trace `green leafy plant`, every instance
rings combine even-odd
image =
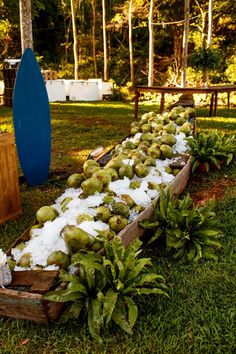
[[[126,248],[123,246],[122,241],[119,237],[115,237],[111,243],[103,238],[104,246],[104,255],[88,251],[84,253],[77,253],[72,256],[72,266],[78,266],[78,274],[70,274],[62,272],[60,276],[60,281],[68,283],[66,289],[58,289],[45,294],[45,299],[58,302],[66,302],[67,306],[60,320],[64,322],[71,318],[87,317],[88,326],[91,336],[99,342],[102,342],[101,336],[101,332],[112,320],[126,332],[132,334],[132,329],[136,321],[138,314],[138,308],[134,300],[135,297],[144,295],[153,294],[167,295],[163,277],[150,271],[152,264],[150,258],[139,258],[141,241],[137,240]]]
[[[195,134],[195,136],[187,138],[186,139],[190,148],[190,153],[192,156],[192,171],[193,173],[198,170],[202,172],[207,172],[211,169],[220,169],[223,163],[227,165],[232,161],[234,156],[236,153],[236,139],[234,135],[230,136],[220,133],[215,130],[206,133],[202,132]]]
[[[196,262],[202,259],[210,259],[217,260],[217,257],[214,252],[215,249],[219,250],[222,246],[218,239],[221,235],[221,232],[215,228],[216,219],[213,211],[214,201],[212,201],[208,204],[194,207],[193,201],[189,195],[185,196],[182,200],[176,197],[171,197],[170,191],[165,192],[161,190],[158,204],[154,209],[154,214],[152,220],[147,219],[140,222],[140,225],[145,228],[151,228],[155,230],[154,234],[149,242],[153,242],[161,236],[165,238],[167,250],[173,252],[173,257],[182,261],[192,261]]]
[[[194,68],[202,70],[206,69],[211,70],[217,69],[220,63],[220,56],[218,52],[214,49],[202,47],[197,50],[198,51],[193,52],[189,59],[189,65]]]

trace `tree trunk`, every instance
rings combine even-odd
[[[97,0],[92,0],[91,5],[92,3],[92,42],[93,54],[94,72],[94,77],[97,78],[98,74],[97,75],[97,70],[96,53],[96,10],[95,1]]]
[[[188,49],[188,45],[189,27],[189,0],[185,0],[184,7],[184,24],[183,39],[182,58],[182,78],[181,83],[182,87],[185,87],[187,82],[186,72],[187,66]]]
[[[207,42],[207,48],[209,48],[211,47],[212,39],[212,12],[213,0],[209,0],[208,7],[208,25]],[[209,82],[209,73],[207,69],[206,68],[205,78],[206,86],[208,86]]]
[[[208,49],[211,45],[212,39],[212,14],[213,0],[209,0],[208,9],[208,30],[207,43],[207,47]]]
[[[102,10],[103,14],[102,19],[103,19],[102,24],[103,22],[103,41],[104,59],[104,81],[108,81],[108,61],[107,48],[107,44],[106,27],[106,7],[105,0],[102,0]]]
[[[132,0],[130,0],[129,3],[128,23],[129,27],[129,48],[130,66],[130,79],[133,86],[134,83],[134,62],[133,45],[132,27],[132,10],[133,4]]]
[[[21,47],[22,55],[27,47],[33,49],[33,42],[32,27],[31,6],[31,0],[19,0],[20,23],[21,41]]]
[[[150,0],[150,5],[148,22],[149,30],[149,61],[148,80],[148,86],[152,86],[153,85],[154,77],[154,39],[153,20],[154,1],[155,0]]]
[[[77,31],[76,22],[76,8],[74,0],[71,0],[71,10],[72,20],[73,38],[73,43],[74,61],[74,79],[77,80],[78,80],[78,43]]]

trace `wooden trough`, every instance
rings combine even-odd
[[[20,319],[25,319],[40,323],[44,323],[46,324],[57,320],[63,310],[64,304],[55,302],[51,302],[44,299],[42,295],[58,286],[58,279],[59,271],[33,270],[29,271],[12,271],[12,283],[6,288],[0,288],[0,315]],[[130,224],[118,234],[121,238],[125,247],[127,247],[136,237],[141,237],[145,230],[139,226],[139,222],[144,219],[152,217],[153,212],[153,208],[151,204]],[[190,159],[189,155],[183,156],[183,162],[185,165],[169,186],[171,189],[172,194],[181,194],[186,187],[190,172]],[[28,228],[11,247],[14,247],[20,243],[29,239],[29,232],[30,228]]]

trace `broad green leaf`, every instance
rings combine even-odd
[[[198,262],[202,257],[202,248],[201,246],[197,241],[193,240],[193,242],[196,248],[196,255],[193,259],[194,262]]]
[[[230,163],[233,159],[233,155],[231,152],[230,155],[229,153],[226,161],[226,165],[229,165]]]
[[[88,324],[89,330],[91,335],[97,342],[102,343],[102,340],[100,336],[100,332],[102,327],[101,305],[101,304],[98,299],[92,299],[90,303],[90,305],[88,309]]]
[[[138,277],[136,283],[135,281],[135,286],[137,287],[141,287],[146,284],[149,283],[155,283],[156,279],[164,281],[164,278],[160,275],[152,273],[145,273],[147,274],[142,274],[139,276]]]
[[[117,276],[116,270],[114,264],[110,261],[112,260],[106,259],[104,256],[103,261],[103,265],[107,270],[110,274],[111,272],[111,276],[114,282],[115,280],[116,282]]]
[[[99,262],[101,260],[101,256],[99,253],[95,253],[91,251],[85,250],[73,254],[71,258],[71,264],[74,265],[78,265],[82,262],[81,261]]]
[[[143,271],[144,267],[148,266],[152,266],[152,263],[150,259],[148,258],[140,258],[142,259],[137,259],[134,265],[133,264],[133,269],[131,271],[128,275],[127,280],[127,282],[129,282],[134,279]]]
[[[126,295],[125,300],[128,307],[128,320],[131,328],[133,328],[134,325],[137,319],[138,314],[138,310],[137,306],[131,297],[127,297]]]
[[[196,248],[194,244],[191,244],[190,247],[189,251],[187,255],[187,259],[190,261],[192,261],[196,255]]]
[[[72,292],[70,293],[75,292],[80,292],[84,294],[87,294],[87,291],[84,285],[79,282],[78,277],[76,281],[74,281],[70,282],[67,286],[67,288],[66,292]]]
[[[194,236],[200,236],[215,237],[219,236],[221,233],[221,231],[217,230],[205,229],[201,229],[199,230],[194,232]]]
[[[113,312],[115,308],[118,296],[118,294],[119,293],[115,292],[111,287],[107,292],[104,297],[103,312],[103,316],[105,324],[106,326],[110,322]]]
[[[185,245],[186,241],[187,243],[188,236],[184,236],[182,240],[177,239],[175,236],[170,233],[166,234],[166,245],[169,247],[178,248],[176,249],[181,248]]]
[[[169,295],[164,291],[158,288],[141,288],[140,290],[140,294],[147,295],[152,294],[163,295],[169,297]]]
[[[178,250],[177,252],[173,254],[173,258],[176,259],[178,259],[184,256],[186,252],[186,250],[184,247],[179,249]]]
[[[126,332],[131,335],[133,334],[132,329],[129,322],[128,323],[126,312],[124,301],[122,298],[118,298],[115,309],[114,310],[112,314],[112,318],[115,323],[122,329]]]
[[[204,247],[203,250],[203,258],[207,259],[211,259],[215,261],[218,261],[218,259],[217,255],[214,254],[210,248],[208,248]]]
[[[201,163],[201,161],[197,160],[196,159],[193,163],[192,168],[192,173],[194,173],[200,165]]]
[[[124,288],[124,284],[118,279],[117,278],[116,284],[116,288],[118,292],[122,291]]]
[[[119,237],[115,237],[111,243],[112,248],[114,256],[114,258],[119,260],[123,260],[124,255],[125,251],[125,249],[123,245],[122,241]]]
[[[150,229],[151,227],[151,229],[156,227],[160,224],[159,221],[152,221],[148,219],[145,219],[141,221],[140,220],[139,225],[142,227],[146,229]]]
[[[70,311],[71,305],[74,303],[70,304],[64,309],[64,310],[60,316],[57,322],[57,323],[62,324],[66,323],[67,322],[71,319],[71,315]]]
[[[70,317],[73,318],[79,318],[80,315],[83,308],[84,304],[81,300],[80,302],[75,302],[71,304],[70,309]]]
[[[148,242],[147,245],[148,245],[155,241],[162,235],[163,231],[163,230],[159,228],[160,229],[157,229],[153,236],[151,238]]]
[[[223,247],[221,243],[220,242],[215,240],[206,239],[203,241],[205,245],[214,247],[220,249]]]
[[[90,290],[95,288],[95,272],[94,268],[87,264],[86,265],[84,268],[86,276],[87,283]]]
[[[119,271],[118,274],[118,279],[122,282],[125,275],[125,271],[124,264],[121,260],[117,259],[114,260],[114,261],[117,266]]]
[[[66,292],[66,290],[54,290],[56,291],[47,292],[49,293],[44,294],[44,299],[51,301],[59,302],[63,302],[74,301],[78,300],[84,297],[84,295],[80,292]]]
[[[159,209],[162,222],[164,220],[166,220],[166,213],[169,200],[168,202],[167,197],[168,196],[166,196],[164,191],[162,190],[160,190],[160,196]]]
[[[78,280],[78,276],[74,274],[70,274],[63,271],[64,272],[60,272],[60,281],[65,282],[63,281],[67,282],[76,281]]]

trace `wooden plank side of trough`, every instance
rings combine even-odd
[[[13,271],[12,274],[12,281],[10,285],[13,288],[19,287],[26,286],[30,287],[30,292],[43,294],[48,291],[54,284],[55,286],[55,281],[57,278],[59,274],[58,270],[54,271],[50,271],[36,270],[32,271],[30,270],[26,270],[24,271]]]
[[[187,185],[189,177],[190,177],[191,169],[191,158],[189,155],[189,157],[186,164],[180,172],[179,172],[170,185],[171,193],[175,195],[180,195],[185,189]]]
[[[118,235],[121,238],[124,245],[126,247],[136,238],[142,236],[145,230],[139,224],[140,221],[150,218],[153,214],[153,206],[151,205],[145,209],[134,221],[121,231]],[[186,187],[190,174],[191,162],[191,158],[189,157],[186,164],[183,168],[178,174],[173,181],[167,188],[170,188],[173,195],[178,195],[182,193]]]
[[[34,321],[38,323],[49,323],[49,320],[46,311],[45,307],[42,303],[42,295],[29,293],[24,291],[20,291],[8,289],[4,289],[0,288],[0,315],[17,319],[24,319]]]

